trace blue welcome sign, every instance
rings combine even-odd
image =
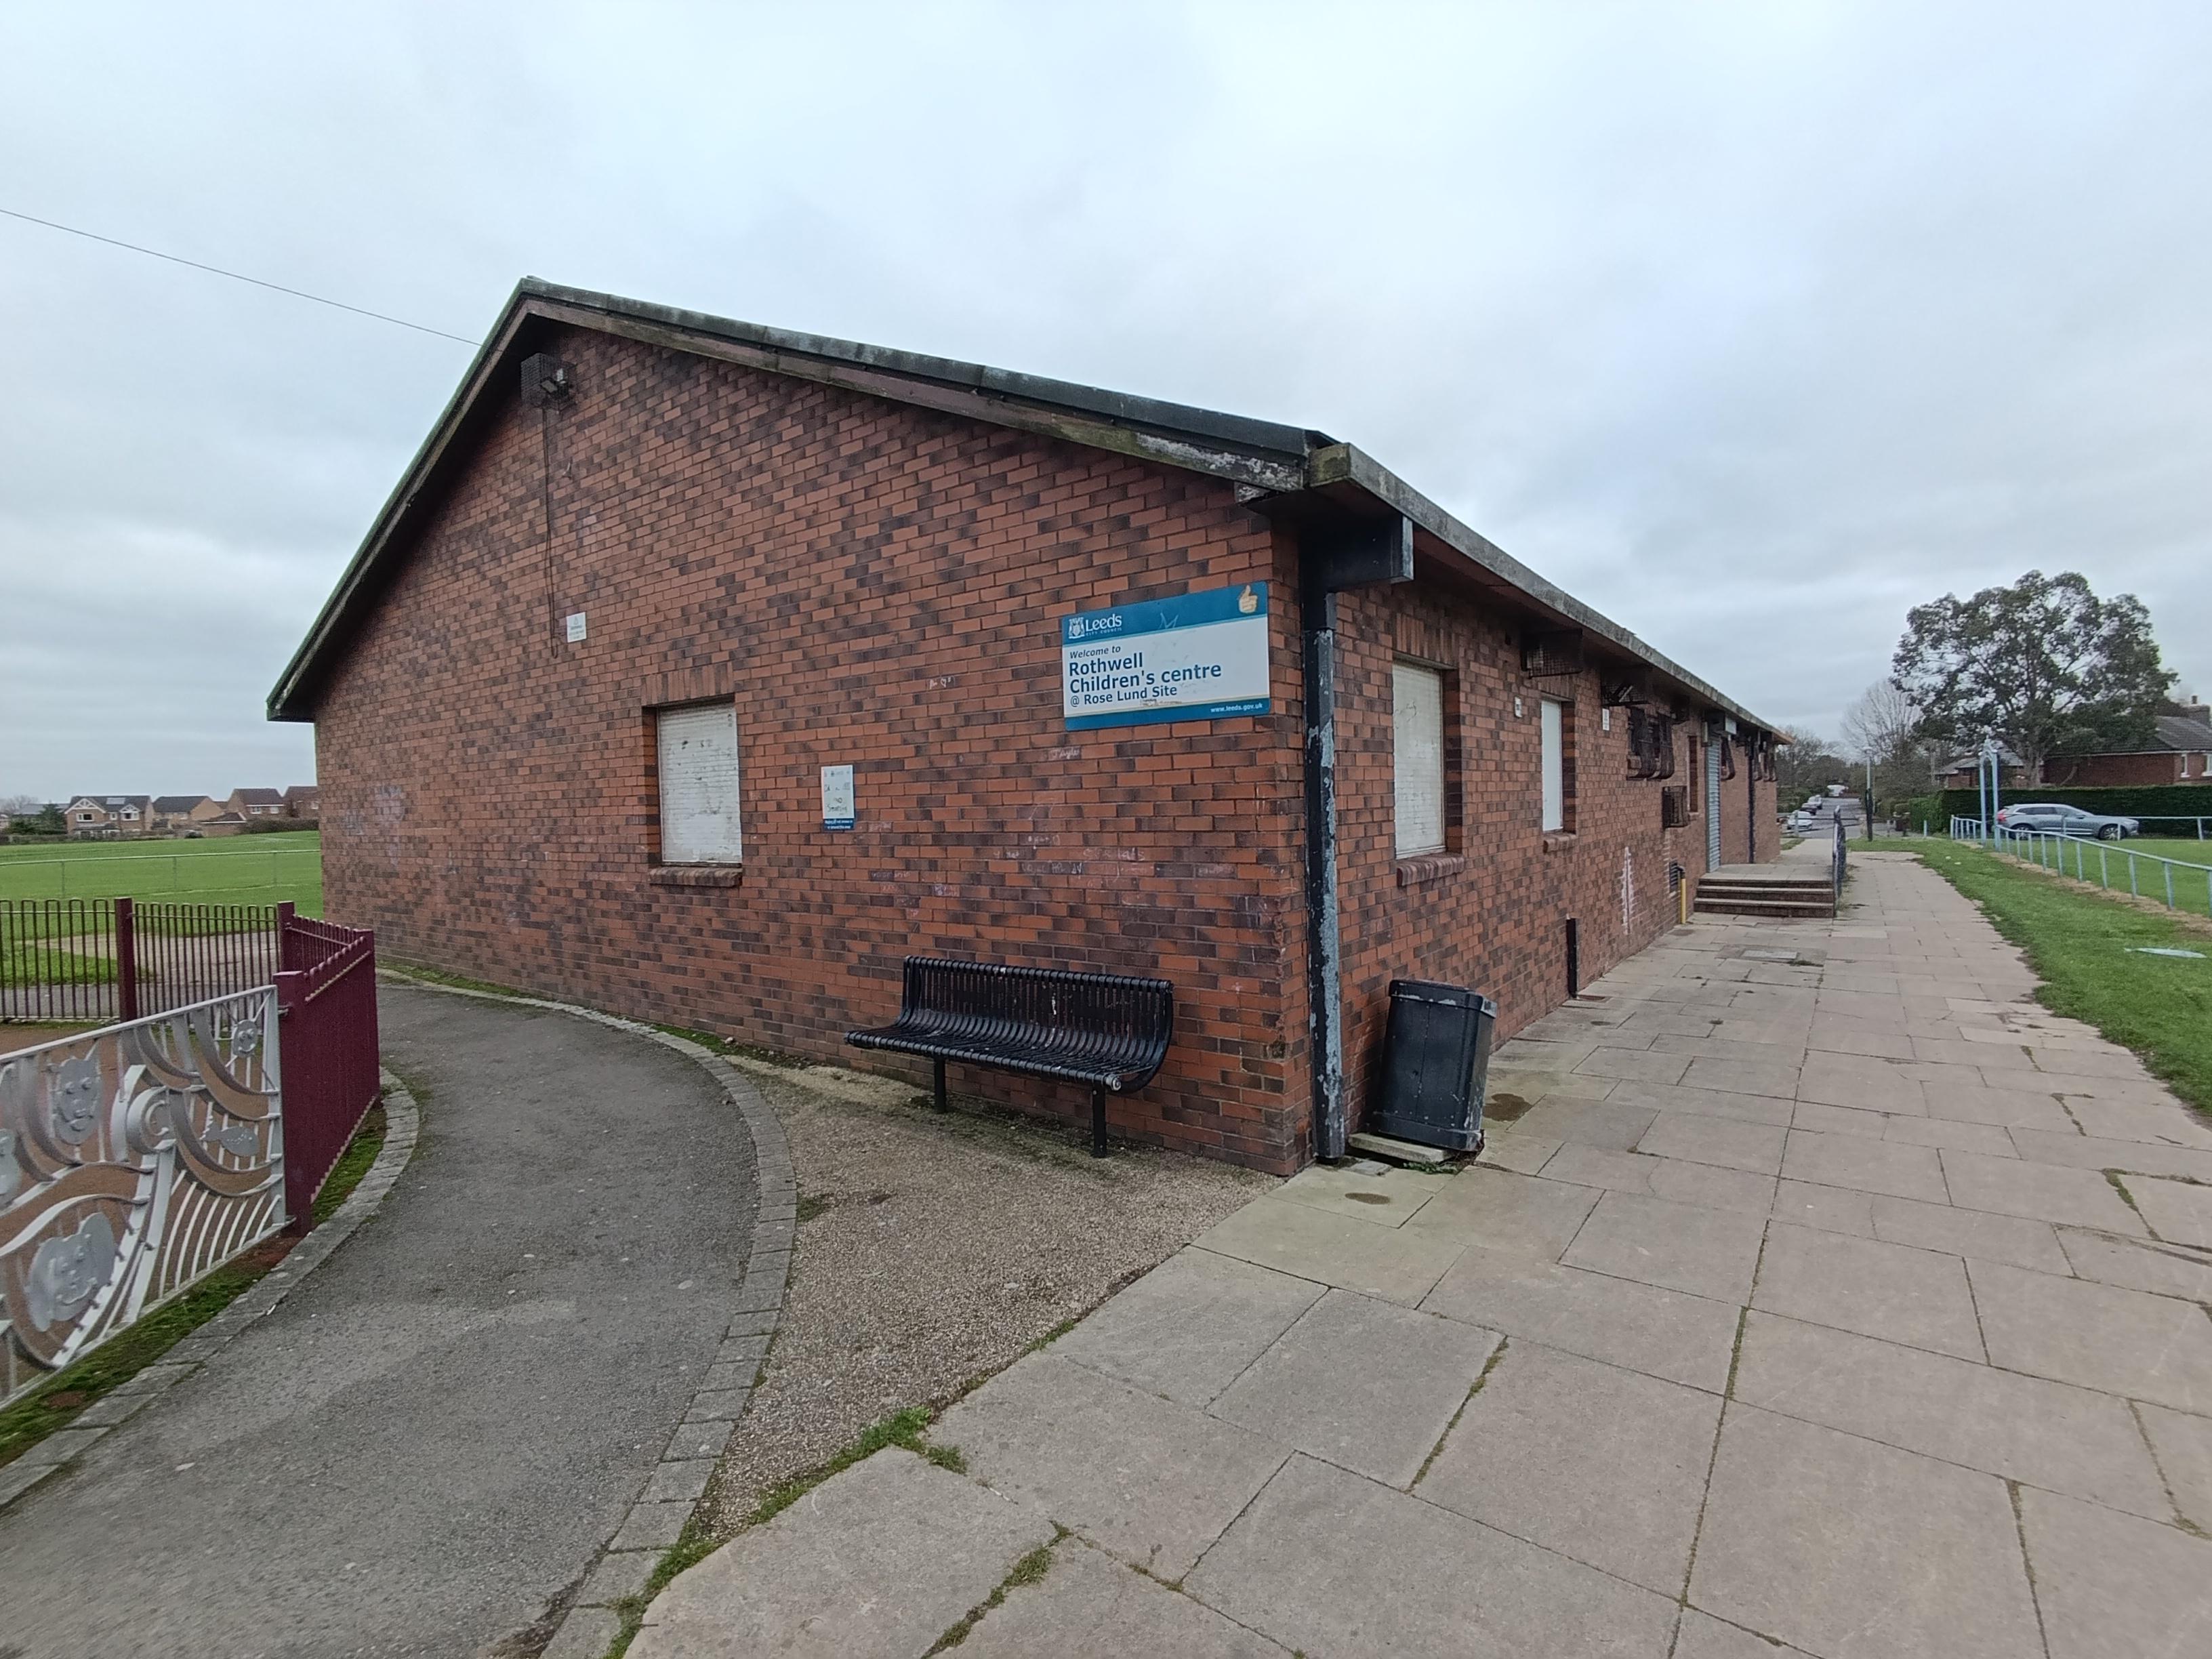
[[[1267,582],[1255,582],[1103,611],[1075,613],[1060,618],[1064,712],[1068,729],[1261,714],[1270,712]]]

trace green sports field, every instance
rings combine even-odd
[[[0,846],[0,900],[130,897],[215,905],[269,905],[289,900],[305,916],[320,915],[322,896],[319,832],[311,830],[217,839],[89,842]]]

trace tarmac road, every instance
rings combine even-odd
[[[380,1211],[271,1313],[69,1470],[0,1514],[0,1656],[7,1659],[109,1659],[122,1655],[252,1659],[471,1655],[535,1621],[619,1522],[723,1336],[757,1203],[750,1139],[735,1109],[694,1063],[645,1039],[560,1015],[388,984],[380,993],[386,1063],[419,1091],[423,1127],[419,1148]]]

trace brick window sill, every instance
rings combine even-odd
[[[648,869],[648,883],[657,886],[692,889],[733,889],[741,885],[744,871],[743,864],[708,866],[658,866]]]
[[[1397,884],[1401,887],[1418,886],[1458,873],[1466,867],[1467,860],[1462,854],[1433,854],[1398,859],[1395,865]]]
[[[1572,850],[1577,844],[1577,835],[1571,831],[1551,831],[1542,835],[1542,849],[1547,854]]]

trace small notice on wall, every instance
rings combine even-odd
[[[825,830],[852,830],[854,827],[854,768],[849,764],[823,766],[820,769],[823,821]]]
[[[1069,729],[1169,720],[1194,720],[1267,714],[1270,709],[1267,583],[1256,582],[1103,611],[1076,613],[1061,618],[1064,714]]]

